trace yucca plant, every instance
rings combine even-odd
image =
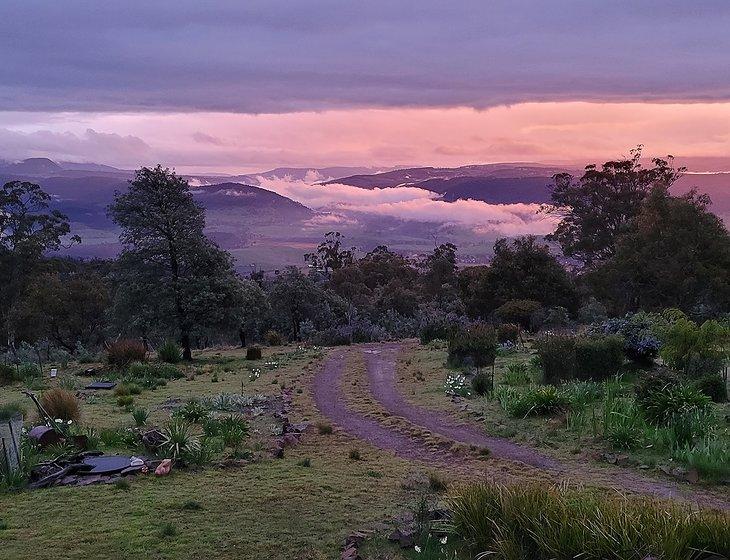
[[[200,446],[200,442],[193,434],[191,424],[182,418],[172,418],[165,428],[162,430],[163,438],[163,442],[160,448],[166,456],[176,459],[180,458],[183,454],[197,451]]]

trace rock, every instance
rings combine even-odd
[[[146,449],[153,452],[157,450],[165,441],[165,435],[159,430],[154,428],[149,430],[141,434],[141,440]]]
[[[415,540],[414,533],[411,531],[400,529],[396,529],[389,535],[388,539],[392,542],[398,543],[402,548],[409,548],[414,546]]]
[[[692,468],[687,471],[686,478],[687,481],[693,484],[695,484],[699,483],[699,474],[696,468]]]
[[[359,557],[357,549],[353,544],[343,550],[341,554],[341,560],[359,560]]]

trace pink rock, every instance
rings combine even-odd
[[[164,459],[156,469],[155,472],[155,476],[165,476],[169,474],[171,470],[172,466],[172,459]]]

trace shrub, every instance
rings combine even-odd
[[[448,487],[448,483],[439,474],[435,472],[431,472],[428,477],[429,479],[429,488],[432,492],[437,493],[443,493],[447,491]]]
[[[248,347],[246,353],[246,360],[258,360],[262,358],[262,348],[253,346],[255,347]]]
[[[435,340],[449,340],[458,329],[466,325],[467,319],[454,313],[444,313],[437,310],[431,310],[427,309],[423,315],[419,327],[419,339],[422,344],[427,344]]]
[[[602,380],[617,374],[624,362],[623,339],[617,335],[600,336],[577,337],[575,348],[575,368],[576,378],[583,380],[591,379]]]
[[[478,373],[473,377],[471,382],[472,388],[475,394],[484,396],[482,395],[490,394],[493,389],[493,382],[492,375],[489,373],[483,371]]]
[[[541,330],[558,330],[571,328],[573,325],[567,310],[563,307],[540,308],[533,313],[530,319],[530,330],[537,333]]]
[[[264,335],[264,339],[265,343],[269,346],[280,346],[284,343],[282,335],[278,332],[274,330],[268,330]]]
[[[627,497],[618,493],[600,492],[534,483],[505,486],[488,482],[480,482],[463,488],[451,501],[451,525],[453,532],[477,553],[493,550],[495,559],[528,558],[532,560],[547,560],[557,558],[610,558],[614,560],[634,560],[638,558],[661,558],[665,560],[683,560],[725,554],[730,548],[730,522],[725,512],[710,510],[696,510],[691,505],[651,499],[646,497]]]
[[[44,392],[41,397],[40,402],[43,407],[52,418],[61,420],[78,422],[80,415],[80,411],[78,399],[72,392],[59,388],[55,388]]]
[[[503,323],[497,326],[497,338],[499,343],[510,342],[514,344],[517,344],[519,337],[519,327],[517,324],[509,323]]]
[[[475,323],[455,332],[449,340],[448,349],[448,360],[451,365],[460,366],[470,361],[475,367],[479,368],[494,364],[497,353],[497,340],[494,328],[483,323]]]
[[[169,457],[176,459],[187,453],[193,452],[200,447],[200,441],[192,434],[191,425],[182,418],[173,418],[162,431],[163,437],[163,441],[160,449]]]
[[[709,407],[711,399],[700,391],[689,385],[680,384],[678,385],[667,385],[662,388],[644,396],[641,400],[636,400],[644,416],[648,422],[656,425],[667,424],[677,415],[698,411],[705,411]]]
[[[318,433],[322,435],[328,435],[333,433],[333,429],[331,425],[330,424],[322,423],[318,423],[317,425]]]
[[[349,452],[348,456],[350,460],[357,461],[361,460],[361,456],[360,451],[356,448],[352,448]]]
[[[107,348],[107,360],[109,364],[121,367],[126,367],[135,362],[143,362],[146,358],[146,350],[144,345],[141,341],[132,339],[121,339],[110,344]]]
[[[182,349],[172,340],[167,340],[163,345],[158,348],[157,354],[159,359],[165,363],[176,364],[182,361]]]
[[[576,361],[576,337],[563,335],[550,335],[542,337],[536,341],[535,346],[543,374],[543,381],[555,384],[562,381],[575,379]]]
[[[18,371],[14,366],[7,364],[0,364],[0,386],[7,385],[11,384],[22,379]]]
[[[607,308],[594,297],[592,296],[578,309],[578,319],[581,324],[588,325],[596,323],[601,323],[607,319]]]
[[[191,399],[183,406],[174,412],[174,416],[181,418],[190,423],[199,423],[208,418],[209,414],[209,409],[202,403],[194,399]]]
[[[130,395],[123,395],[118,397],[117,398],[117,405],[121,408],[132,406],[134,402],[134,398]]]
[[[652,322],[646,314],[638,313],[634,315],[628,315],[624,318],[614,318],[597,325],[593,325],[589,330],[589,334],[607,334],[620,335],[624,341],[624,353],[628,359],[642,366],[650,366],[658,354],[661,344],[659,339],[654,331]]]
[[[235,415],[207,420],[203,425],[204,433],[209,437],[217,437],[221,438],[225,446],[229,447],[236,448],[244,441],[248,434],[248,425],[244,418]]]
[[[519,325],[525,330],[530,330],[530,320],[533,314],[542,307],[541,303],[533,300],[511,300],[498,307],[495,311],[495,316],[503,322],[508,323],[514,323]]]
[[[706,321],[700,327],[694,322],[681,317],[664,331],[661,355],[664,360],[669,366],[682,371],[687,375],[694,377],[706,374],[719,373],[727,356],[726,346],[730,338],[730,330],[716,321]]]
[[[679,384],[680,382],[679,376],[671,369],[662,367],[643,374],[638,380],[634,387],[637,404],[642,408],[644,400],[649,399],[657,392]]]
[[[527,385],[531,383],[530,373],[530,369],[527,363],[522,362],[520,363],[516,363],[508,364],[502,379],[502,384],[510,386],[516,386]]]
[[[137,427],[141,427],[145,425],[149,417],[149,414],[147,410],[142,408],[137,408],[132,411],[132,416],[134,420]]]
[[[22,403],[18,402],[12,402],[6,404],[0,405],[0,421],[6,421],[14,418],[18,416],[26,416],[26,409]]]
[[[305,458],[297,462],[297,465],[303,467],[307,468],[311,467],[311,459],[309,458]]]
[[[692,385],[710,398],[713,402],[718,403],[726,402],[728,397],[727,386],[725,379],[720,374],[709,374],[700,377],[693,382]]]

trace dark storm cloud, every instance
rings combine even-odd
[[[166,2],[133,1],[103,2],[7,0],[0,5],[0,58],[3,68],[0,83],[0,110],[85,111],[210,110],[265,112],[372,106],[487,106],[525,101],[564,100],[717,100],[730,98],[730,2],[722,1],[514,1],[506,2],[423,0],[411,2],[375,0],[202,2],[177,0]]]

